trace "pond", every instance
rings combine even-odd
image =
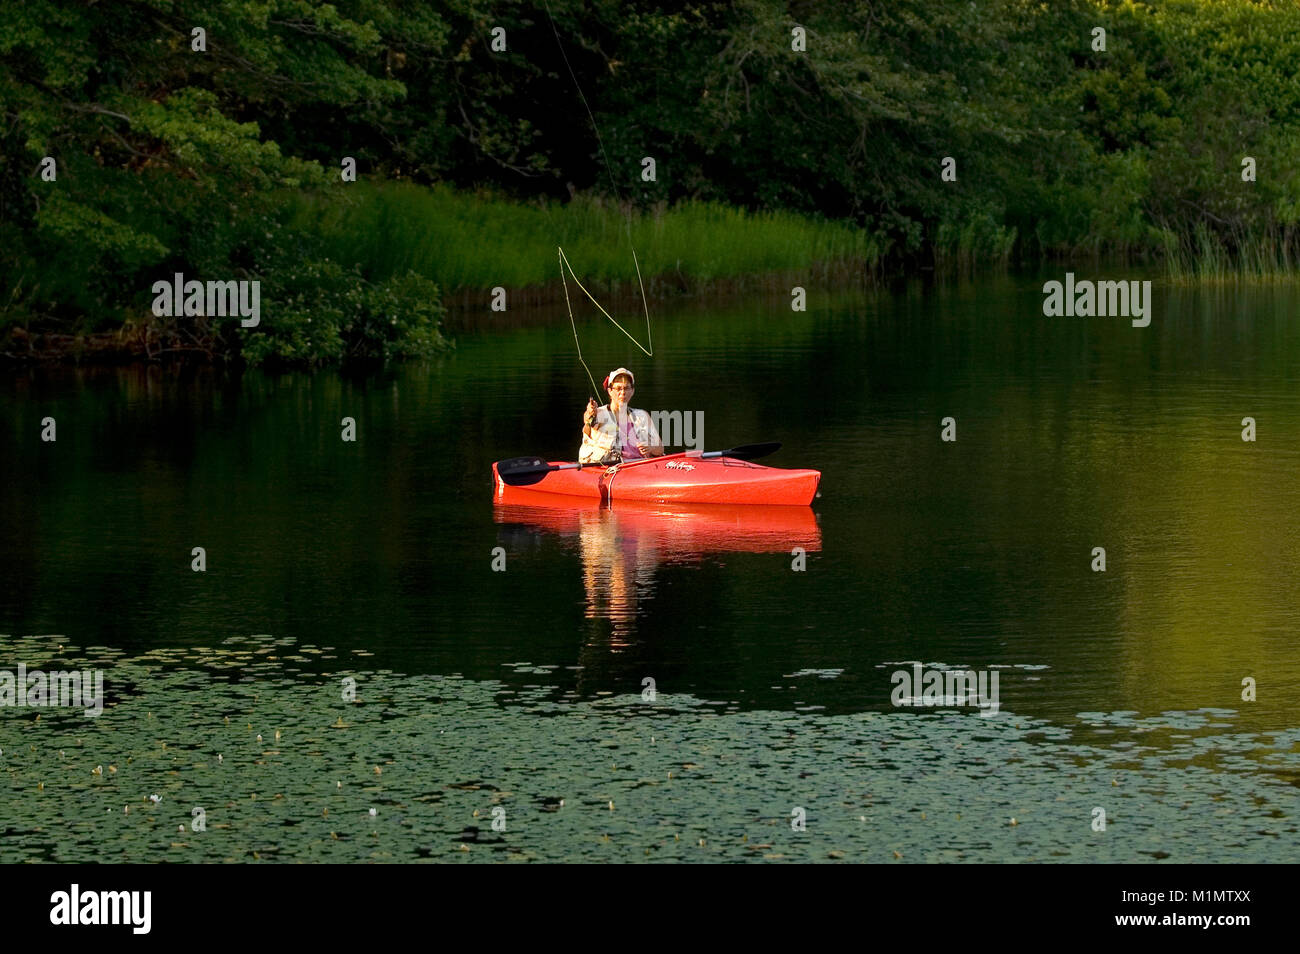
[[[0,380],[0,669],[103,669],[105,713],[0,706],[0,860],[646,860],[845,860],[1294,861],[1300,772],[1300,477],[1300,290],[1287,286],[1181,288],[1154,281],[1146,328],[1121,318],[1044,316],[1043,283],[1062,271],[948,284],[912,281],[871,292],[811,293],[806,313],[767,295],[654,307],[653,358],[587,314],[577,328],[596,379],[621,364],[637,372],[635,406],[701,421],[704,450],[780,440],[764,464],[823,472],[814,506],[764,515],[665,513],[632,507],[519,507],[494,503],[491,462],[521,455],[574,459],[588,387],[564,310],[456,316],[456,350],[440,360],[368,374],[240,374],[184,367],[15,371]],[[925,671],[997,674],[998,706],[896,706],[897,674]]]

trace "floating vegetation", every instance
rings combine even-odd
[[[1139,719],[1132,713],[1083,713],[1069,726],[1016,716],[985,719],[959,712],[822,714],[763,710],[727,712],[689,695],[661,696],[664,706],[646,706],[637,694],[558,703],[556,686],[530,686],[503,705],[499,681],[364,672],[368,692],[383,706],[342,703],[335,672],[290,670],[261,652],[269,638],[209,649],[102,658],[109,701],[99,719],[56,710],[36,724],[15,709],[0,710],[0,766],[7,781],[0,861],[485,861],[660,860],[907,861],[1147,861],[1158,853],[1175,861],[1255,862],[1288,860],[1300,807],[1300,729],[1255,735],[1231,730],[1233,713],[1218,708]],[[278,749],[223,762],[217,751],[238,751],[249,726],[282,726]],[[42,640],[0,638],[9,658],[35,658]],[[791,806],[807,810],[806,831],[790,829]],[[1094,806],[1105,806],[1108,831],[1090,829]],[[253,678],[233,683],[224,671],[234,663]],[[194,809],[202,808],[207,827],[192,828]],[[66,644],[61,652],[84,664],[85,656]]]

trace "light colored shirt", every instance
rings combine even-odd
[[[628,408],[622,420],[622,432],[620,436],[620,423],[605,405],[598,409],[595,423],[589,428],[590,436],[584,433],[578,460],[582,463],[594,463],[599,461],[616,445],[621,452],[624,460],[640,459],[641,455],[636,445],[640,443],[650,448],[660,446],[662,441],[647,411]]]

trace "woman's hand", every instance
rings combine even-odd
[[[588,404],[584,414],[583,422],[585,426],[590,426],[595,423],[598,408],[593,398],[589,398]]]

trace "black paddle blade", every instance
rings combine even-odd
[[[496,462],[497,474],[504,483],[511,486],[527,486],[540,482],[552,469],[548,462],[538,457],[519,457]]]
[[[772,454],[779,450],[783,445],[779,442],[765,442],[767,443],[746,444],[723,452],[722,456],[743,460],[751,460]]]

